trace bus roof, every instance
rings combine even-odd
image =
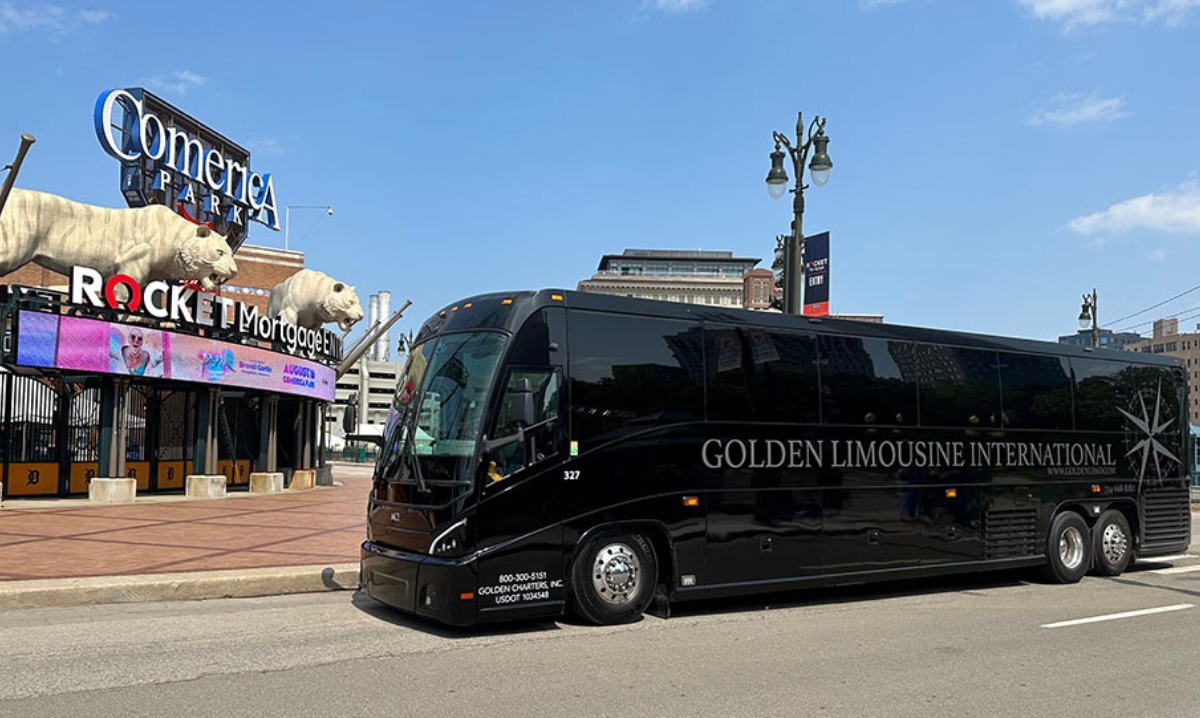
[[[559,306],[588,311],[703,322],[707,324],[801,330],[821,334],[909,341],[953,346],[1072,357],[1105,359],[1164,366],[1179,366],[1180,360],[1174,357],[1118,350],[1098,349],[1054,342],[893,324],[811,317],[798,317],[779,313],[718,306],[689,304],[556,289],[486,294],[466,298],[441,310],[426,321],[417,336],[418,343],[432,334],[487,328],[514,332],[532,312],[546,306]]]

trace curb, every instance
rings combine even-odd
[[[30,608],[79,606],[98,604],[250,597],[358,589],[359,583],[359,565],[354,563],[255,569],[58,579],[24,580],[0,582],[0,611]]]
[[[228,493],[223,497],[193,497],[176,493],[164,494],[148,493],[136,496],[133,502],[104,503],[90,501],[87,496],[51,497],[10,497],[0,502],[0,511],[9,510],[17,510],[101,508],[162,505],[167,504],[219,501],[231,499],[276,497],[329,490],[346,485],[340,481],[331,486],[318,486],[308,489],[286,489],[280,492],[264,493],[253,493],[239,489]]]

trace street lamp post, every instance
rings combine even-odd
[[[1091,344],[1093,348],[1099,348],[1099,328],[1097,314],[1097,294],[1095,288],[1090,295],[1084,293],[1079,322],[1081,329],[1088,329],[1090,323],[1091,333]]]
[[[285,209],[285,221],[284,225],[285,237],[285,250],[289,249],[290,231],[290,213],[292,209],[326,209],[327,215],[332,216],[333,212],[332,206],[328,205],[287,205]]]
[[[802,113],[798,113],[795,146],[787,136],[773,131],[775,149],[771,154],[771,167],[766,179],[770,196],[776,200],[785,194],[789,178],[784,165],[785,153],[780,149],[785,146],[792,161],[796,185],[790,190],[794,193],[792,231],[785,244],[783,276],[785,314],[801,315],[801,279],[803,271],[803,238],[802,217],[804,210],[804,196],[803,171],[810,148],[815,150],[808,166],[813,184],[823,187],[830,178],[832,162],[827,152],[829,138],[824,134],[825,120],[816,115],[808,127],[806,140]]]

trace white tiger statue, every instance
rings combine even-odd
[[[143,287],[149,281],[162,279],[197,280],[206,291],[216,291],[219,285],[237,274],[236,262],[224,237],[204,225],[198,225],[178,215],[166,206],[154,205],[138,208],[113,209],[75,202],[59,196],[35,191],[13,188],[0,218],[0,275],[9,273],[30,262],[70,276],[72,265],[94,268],[104,275],[126,274]]]
[[[350,330],[354,324],[363,319],[363,310],[354,288],[323,273],[312,269],[302,269],[273,288],[267,310],[268,316],[311,329],[319,329],[324,323],[335,322],[345,332]]]

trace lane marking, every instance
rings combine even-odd
[[[1173,574],[1180,574],[1200,571],[1200,565],[1191,565],[1193,566],[1174,567],[1162,569],[1152,570],[1151,573],[1168,575]]]
[[[1091,617],[1057,622],[1048,624],[1043,624],[1041,628],[1057,628],[1115,620],[1135,617],[1183,610],[1193,608],[1194,604],[1177,604],[1168,606]]]
[[[1174,555],[1157,557],[1139,558],[1137,562],[1154,563],[1158,563],[1176,560],[1195,558],[1196,556],[1192,554],[1180,554],[1178,555]]]

